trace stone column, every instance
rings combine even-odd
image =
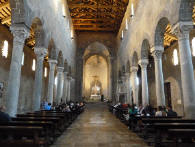
[[[142,82],[142,105],[145,106],[149,104],[148,88],[147,71],[148,59],[143,59],[139,61],[139,64],[141,68]]]
[[[63,84],[63,73],[64,67],[62,67],[58,66],[57,69],[57,90],[56,101],[58,105],[61,101],[62,96]]]
[[[71,76],[68,76],[67,79],[67,101],[69,102],[71,100],[70,93],[70,88]]]
[[[47,99],[48,103],[51,103],[52,105],[53,101],[53,96],[54,82],[55,80],[54,75],[55,69],[57,62],[57,60],[51,59],[49,59],[49,62],[48,60],[50,68],[49,75],[48,90],[48,94]]]
[[[64,83],[63,90],[63,94],[62,98],[63,102],[67,103],[67,76],[68,72],[66,70],[64,73]]]
[[[41,48],[35,47],[34,51],[36,55],[36,64],[35,79],[34,85],[33,98],[33,111],[38,111],[40,108],[41,101],[42,91],[42,85],[43,69],[43,62],[44,58],[47,54],[47,49],[43,48]]]
[[[75,96],[75,80],[72,76],[71,78],[70,85],[70,97],[72,101],[77,101],[76,97]]]
[[[137,75],[138,67],[136,66],[132,66],[131,69],[131,75],[132,85],[133,97],[133,101],[135,105],[136,103],[137,107],[139,105],[138,94],[138,90],[137,79]]]
[[[22,25],[12,25],[10,28],[11,31],[13,35],[13,46],[11,63],[10,68],[8,83],[8,86],[6,94],[6,110],[9,115],[13,117],[17,112],[18,100],[20,84],[21,70],[21,66],[23,51],[24,44],[25,40],[29,35],[29,29],[25,27],[27,26],[20,24]]]
[[[125,75],[126,79],[126,83],[127,93],[127,103],[131,105],[132,105],[131,95],[130,86],[131,88],[130,83],[130,74],[128,71]]]
[[[138,93],[137,77],[137,75],[138,67],[136,66],[132,66],[131,69],[131,75],[132,85],[133,95],[133,99],[134,105],[135,103],[138,107],[139,106]]]
[[[177,36],[178,37],[179,51],[180,62],[181,72],[182,90],[183,92],[184,112],[186,118],[195,118],[195,85],[193,67],[191,53],[191,51],[189,39],[189,33],[190,31],[193,27],[193,23],[191,22],[179,22],[173,27],[173,31]]]
[[[151,49],[152,56],[154,57],[155,67],[155,74],[156,90],[157,102],[157,106],[165,106],[165,101],[164,86],[164,80],[163,76],[162,63],[162,54],[164,50],[165,49],[161,46],[156,46]]]

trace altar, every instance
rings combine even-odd
[[[99,100],[97,101],[101,100],[101,95],[97,95],[93,94],[95,95],[91,95],[90,99],[95,101]]]

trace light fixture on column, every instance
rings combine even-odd
[[[21,65],[23,66],[24,64],[24,52],[23,52]]]
[[[65,6],[63,3],[62,8],[62,15],[65,19],[66,15]]]
[[[131,7],[131,13],[130,17],[133,18],[134,16],[134,6],[132,2]]]
[[[33,59],[32,70],[35,71],[36,62],[35,59]]]
[[[71,32],[71,39],[74,39],[74,34],[72,29]]]
[[[123,39],[124,35],[123,29],[121,32],[121,41]]]
[[[44,72],[44,76],[46,79],[47,75],[47,67],[45,67]]]

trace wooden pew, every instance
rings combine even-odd
[[[24,146],[33,147],[39,147],[43,146],[46,147],[48,146],[47,141],[47,136],[42,137],[43,129],[43,127],[36,127],[30,126],[32,127],[24,126],[0,126],[0,136],[1,134],[0,141],[0,145],[3,147],[20,147]],[[9,137],[4,138],[2,137],[7,136]],[[25,137],[25,139],[22,138]]]
[[[43,130],[44,134],[42,135],[46,135],[48,136],[48,140],[47,140],[49,144],[52,144],[56,138],[55,133],[55,124],[54,126],[53,122],[49,121],[11,121],[9,122],[0,122],[0,126],[24,126],[33,127],[31,126],[35,127],[33,126],[38,127],[43,127]]]
[[[181,141],[186,143],[190,143],[192,144],[193,140],[195,137],[195,129],[168,129],[168,132],[169,136],[172,136],[175,143],[175,147],[179,147],[179,144],[181,144],[179,141],[179,139],[183,140]],[[194,146],[195,146],[195,142],[193,145]],[[189,147],[189,145],[187,146]]]
[[[165,135],[165,138],[168,134],[170,130],[168,129],[195,129],[195,123],[155,123],[150,125],[152,126],[150,127],[154,127],[155,131],[156,131],[155,136],[155,147],[160,147],[162,143],[162,140]],[[184,134],[180,134],[182,138],[183,135]]]
[[[63,132],[62,122],[60,118],[58,117],[16,117],[11,119],[14,121],[52,121],[54,123],[56,131],[54,131],[58,134],[54,134],[58,136]]]

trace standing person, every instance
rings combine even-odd
[[[11,121],[11,116],[10,118],[9,114],[5,113],[6,108],[4,107],[6,106],[0,106],[0,122],[7,122]]]
[[[104,100],[104,95],[102,93],[101,98],[102,103]]]

